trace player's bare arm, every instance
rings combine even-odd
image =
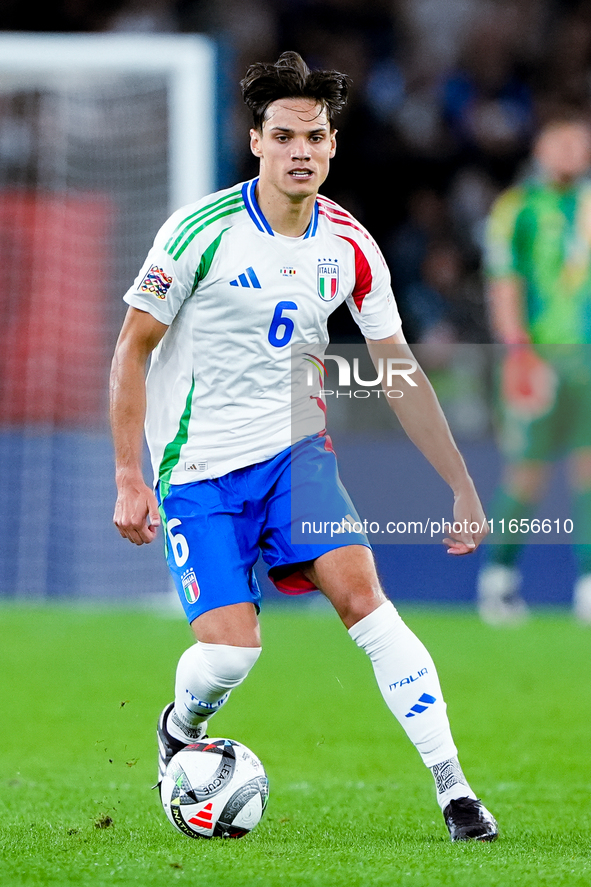
[[[526,344],[531,341],[526,322],[523,301],[523,285],[517,276],[508,276],[491,280],[487,289],[487,298],[491,325],[496,339],[503,344]]]
[[[419,366],[412,377],[416,384],[409,395],[401,398],[388,398],[388,402],[398,418],[407,435],[451,488],[454,495],[453,520],[469,530],[470,526],[478,524],[478,532],[463,531],[445,539],[450,554],[463,555],[475,550],[488,532],[483,508],[462,456],[457,447],[444,414],[430,382]],[[388,356],[415,359],[401,331],[394,335],[385,339],[374,341],[366,339],[371,358],[376,364],[387,348]]]
[[[114,515],[114,522],[122,536],[138,546],[153,541],[160,523],[157,500],[152,489],[145,484],[142,468],[144,425],[146,406],[145,373],[147,358],[162,338],[168,327],[146,312],[130,307],[128,311],[118,339],[112,363],[110,382],[110,413],[116,463],[116,480],[118,492]]]

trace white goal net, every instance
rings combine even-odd
[[[137,273],[157,229],[172,210],[215,189],[214,120],[215,49],[208,39],[200,36],[50,35],[0,34],[0,241],[4,266],[0,284],[0,476],[4,500],[0,515],[0,596],[150,596],[168,588],[160,541],[140,551],[121,539],[112,524],[114,500],[113,457],[107,421],[107,383],[110,358],[125,309],[121,297]]]

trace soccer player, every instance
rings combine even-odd
[[[435,778],[436,794],[452,839],[494,840],[497,823],[471,789],[459,765],[435,666],[425,647],[407,627],[380,587],[367,537],[355,531],[358,516],[338,477],[335,456],[326,433],[321,399],[310,395],[291,403],[292,345],[318,356],[327,343],[327,317],[345,300],[376,358],[385,345],[410,360],[384,261],[374,241],[349,213],[318,193],[337,149],[334,117],[347,100],[347,77],[334,71],[310,71],[298,53],[284,53],[276,64],[252,64],[242,82],[243,97],[254,116],[249,146],[260,162],[260,176],[178,210],[164,225],[125,301],[130,305],[113,359],[111,389],[118,497],[113,519],[121,535],[137,545],[152,542],[162,524],[168,563],[197,642],[179,658],[174,701],[164,708],[158,724],[160,778],[173,753],[205,734],[207,723],[249,673],[262,651],[258,617],[260,594],[253,568],[261,552],[280,591],[321,590],[333,605],[354,641],[369,655],[381,693]],[[487,529],[480,501],[427,378],[418,370],[413,395],[392,402],[407,432],[451,487],[455,496],[454,517],[461,530],[446,540],[452,555],[473,552]],[[355,520],[327,542],[291,543],[292,472],[297,472],[302,519],[313,521],[320,505],[335,521]],[[144,421],[155,474],[155,491],[144,483],[141,464]],[[300,431],[292,437],[292,414]],[[151,354],[150,370],[145,381],[145,363]]]
[[[591,233],[591,183],[586,179],[591,163],[591,127],[586,117],[568,112],[549,120],[541,129],[535,141],[534,154],[538,169],[534,177],[505,191],[494,203],[488,225],[486,264],[489,281],[488,292],[492,324],[497,340],[511,346],[503,370],[500,440],[506,460],[502,481],[491,508],[495,537],[502,518],[506,528],[511,521],[529,520],[544,490],[552,463],[562,454],[568,453],[573,504],[574,546],[579,575],[574,590],[574,610],[580,621],[591,623]],[[486,561],[478,580],[478,608],[483,619],[492,623],[514,622],[527,616],[527,606],[520,593],[521,575],[518,564],[525,537],[506,533],[499,544],[488,545]]]

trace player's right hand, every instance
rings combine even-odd
[[[143,482],[128,482],[119,485],[118,494],[113,520],[121,536],[136,545],[148,544],[154,540],[161,522],[157,500],[153,490]]]

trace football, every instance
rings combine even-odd
[[[260,821],[266,806],[269,792],[268,781],[263,765],[254,753],[241,743],[225,738],[207,738],[183,748],[171,759],[161,784],[161,802],[168,819],[177,830],[192,838],[239,838],[250,832]]]

